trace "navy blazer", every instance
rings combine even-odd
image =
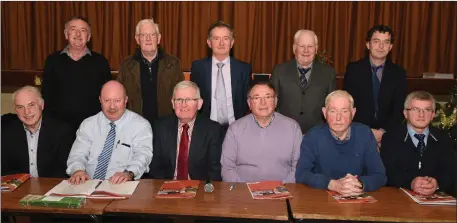
[[[391,128],[401,124],[403,117],[403,109],[407,91],[406,71],[398,65],[387,59],[384,67],[381,84],[378,95],[378,110],[377,119],[374,118],[375,110],[372,79],[372,72],[369,58],[366,57],[358,61],[348,64],[344,78],[344,88],[354,99],[355,106],[357,110],[353,121],[362,123],[367,125],[371,128],[377,129],[381,128],[387,131]]]
[[[419,176],[429,176],[436,179],[441,190],[451,194],[455,193],[456,168],[455,170],[456,160],[455,154],[452,148],[452,144],[449,137],[438,129],[431,126],[429,127],[430,133],[427,139],[427,145],[422,157],[413,142],[408,132],[406,124],[403,124],[390,131],[386,132],[383,136],[380,150],[380,154],[386,169],[387,181],[387,186],[400,187],[411,189],[411,183],[413,179]],[[421,163],[421,167],[419,170],[419,160]]]
[[[222,145],[221,134],[221,128],[220,124],[198,114],[193,129],[190,144],[188,160],[188,171],[191,179],[196,180],[210,180],[221,181],[221,166],[220,162]],[[168,115],[154,122],[155,133],[154,137],[153,156],[150,166],[150,171],[144,178],[165,179],[172,179],[176,168],[178,129],[178,118],[174,115]]]
[[[75,133],[70,126],[59,121],[43,115],[39,136],[37,151],[37,167],[39,177],[47,177],[66,178],[66,164],[70,150],[75,138]],[[29,164],[29,158],[27,138],[23,123],[17,119],[2,127],[1,135],[2,137],[1,144],[2,148],[1,169],[1,175],[21,173],[30,173]]]
[[[250,64],[237,60],[230,56],[231,82],[233,107],[235,120],[245,116],[249,110],[247,102],[247,95],[251,82],[251,76],[252,68]],[[211,111],[211,97],[212,69],[212,58],[210,57],[200,60],[193,61],[191,69],[190,80],[196,83],[200,87],[201,96],[204,101],[201,111],[206,117],[210,117]]]

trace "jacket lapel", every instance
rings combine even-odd
[[[169,149],[170,160],[173,172],[176,168],[177,145],[178,133],[178,119],[175,115],[172,120],[172,124],[168,127],[170,128],[168,132],[169,132],[169,136],[165,138],[168,138],[172,140],[165,140],[171,143],[167,146]]]
[[[46,158],[49,154],[49,151],[46,150],[50,148],[50,147],[45,139],[49,138],[47,130],[47,123],[44,117],[42,119],[39,136],[37,148],[37,170],[40,177],[40,173],[43,174],[43,168],[39,168],[43,166],[44,165],[39,165],[40,163],[42,164],[46,162]]]
[[[382,76],[381,83],[378,95],[378,105],[380,105],[380,102],[383,101],[383,97],[390,95],[391,94],[387,94],[387,91],[391,90],[392,84],[391,86],[392,78],[393,78],[392,75],[391,71],[390,71],[392,67],[392,63],[391,61],[387,59],[385,63],[385,64]]]
[[[233,101],[236,97],[235,95],[236,91],[236,88],[238,84],[237,84],[240,78],[240,72],[238,68],[239,68],[238,63],[233,57],[230,57],[230,61],[231,79],[232,97]]]
[[[208,104],[208,108],[211,108],[211,100],[213,96],[212,93],[212,74],[211,70],[212,66],[212,58],[207,58],[204,63],[204,82],[206,83],[202,84],[204,85],[199,87],[205,87],[205,89],[201,89],[205,91],[206,91],[206,95],[209,95],[208,100],[207,100],[204,102]],[[211,111],[209,109],[209,115]]]
[[[290,80],[288,81],[292,84],[295,84],[300,90],[301,88],[301,84],[299,74],[297,68],[297,63],[295,59],[293,60],[291,60],[287,66],[286,74],[285,76]]]
[[[188,160],[188,166],[189,174],[192,178],[191,172],[192,168],[190,167],[195,166],[193,162],[195,162],[199,153],[200,148],[203,148],[202,143],[203,136],[205,131],[205,129],[201,127],[201,119],[198,114],[197,117],[193,127],[192,133],[192,137],[190,142]]]

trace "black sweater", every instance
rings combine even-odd
[[[43,81],[42,92],[45,103],[45,113],[51,116],[67,122],[77,129],[80,123],[86,118],[98,113],[101,109],[99,98],[101,88],[103,84],[112,79],[109,65],[107,60],[104,56],[92,51],[91,55],[87,54],[77,61],[72,60],[66,53],[61,54],[61,50],[49,55],[46,60],[43,75]]]

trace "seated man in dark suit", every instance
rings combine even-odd
[[[410,189],[418,193],[428,195],[433,193],[439,189],[449,193],[453,193],[453,183],[455,175],[455,167],[456,161],[452,149],[452,145],[449,137],[441,132],[430,124],[435,115],[435,99],[430,93],[422,91],[417,91],[409,94],[406,99],[403,112],[406,119],[407,123],[389,131],[382,138],[381,156],[385,165],[388,179],[386,184],[389,186],[400,187]]]
[[[318,39],[315,33],[310,30],[298,30],[294,36],[293,51],[295,55],[294,59],[275,66],[271,78],[271,82],[277,90],[278,104],[278,112],[295,120],[299,123],[303,135],[311,128],[323,122],[324,119],[322,115],[321,110],[324,104],[325,97],[336,88],[336,77],[335,70],[331,67],[321,63],[313,61],[318,51]]]
[[[200,96],[200,91],[198,87],[195,83],[188,81],[183,81],[175,85],[172,102],[175,114],[164,117],[155,122],[154,148],[152,161],[150,165],[149,177],[158,179],[197,180],[221,180],[221,166],[220,162],[222,141],[221,143],[221,126],[216,122],[202,115],[197,115],[197,111],[202,107],[203,101]]]
[[[221,124],[226,131],[228,124],[232,123],[237,119],[243,117],[248,113],[247,94],[251,80],[251,65],[241,61],[237,60],[229,55],[234,43],[233,30],[232,26],[221,21],[217,21],[210,26],[208,30],[207,43],[212,50],[212,57],[192,62],[190,80],[196,83],[201,88],[201,95],[204,102],[203,106],[201,110],[204,115]]]
[[[2,125],[1,138],[2,155],[1,162],[1,176],[5,175],[19,173],[30,173],[32,177],[67,177],[65,172],[66,168],[66,160],[75,137],[71,127],[48,116],[42,116],[42,112],[44,105],[44,101],[38,89],[31,86],[26,86],[17,90],[13,95],[13,100],[18,119],[13,120],[5,126]]]
[[[403,119],[402,113],[403,107],[403,103],[407,93],[406,71],[400,66],[392,62],[388,57],[394,42],[394,34],[390,28],[386,26],[381,25],[373,27],[367,34],[366,43],[368,56],[356,62],[350,63],[347,66],[344,81],[344,89],[353,96],[357,109],[357,113],[355,114],[354,121],[368,125],[372,130],[379,145],[383,134],[391,128],[401,123]]]

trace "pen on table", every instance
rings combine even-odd
[[[232,184],[229,189],[229,191],[232,191],[235,186],[235,184]]]

